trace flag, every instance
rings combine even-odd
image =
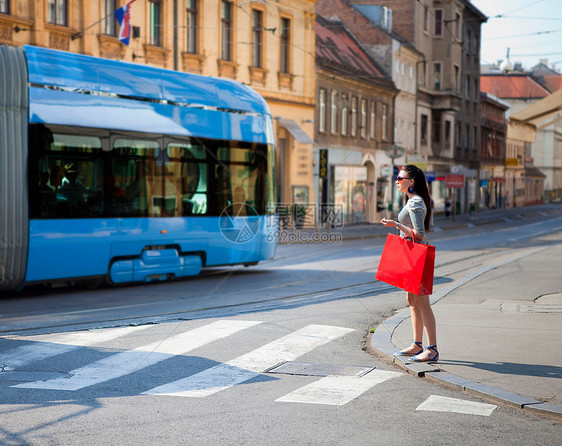
[[[118,37],[120,41],[126,45],[129,45],[130,31],[131,31],[130,22],[130,5],[136,0],[132,0],[120,8],[115,11],[115,17],[119,23],[120,27],[119,33]]]

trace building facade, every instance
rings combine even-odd
[[[541,140],[537,136],[540,132],[533,133],[533,138],[521,137],[515,132],[508,133],[506,141],[505,172],[506,181],[505,206],[523,206],[527,204],[534,204],[543,201],[545,176],[534,164],[535,147]],[[508,118],[524,110],[533,104],[547,97],[550,93],[527,73],[507,73],[481,75],[482,90],[488,94],[493,95],[509,105],[506,115]]]
[[[421,0],[415,1],[389,0],[384,2],[394,18],[392,30],[412,44],[424,57],[419,70],[420,76],[417,85],[417,102],[416,161],[419,156],[427,158],[427,171],[431,180],[432,197],[438,211],[443,208],[445,196],[454,194],[458,212],[467,212],[478,200],[478,153],[480,117],[480,88],[479,84],[480,28],[486,17],[467,0]],[[448,189],[446,178],[451,173],[464,176],[464,188]],[[360,4],[365,2],[352,0],[352,3]]]
[[[317,15],[316,27],[317,112],[315,120],[315,145],[318,153],[320,204],[332,206],[342,214],[342,223],[374,222],[383,205],[383,197],[377,195],[376,185],[380,174],[377,168],[376,152],[392,144],[392,131],[393,121],[391,116],[396,90],[393,83],[385,77],[384,72],[361,46],[341,21]]]
[[[480,200],[479,207],[491,209],[504,207],[506,189],[505,166],[507,129],[506,112],[509,108],[509,104],[485,92],[480,92],[481,121],[481,135],[479,147],[480,172],[479,176]]]
[[[393,177],[394,166],[406,164],[406,158],[412,163],[418,154],[416,134],[417,98],[418,75],[423,59],[423,54],[415,49],[414,45],[393,31],[393,11],[381,5],[363,4],[352,4],[345,0],[319,0],[316,5],[317,12],[327,17],[336,17],[341,20],[384,71],[386,76],[393,81],[397,91],[392,110],[388,117],[393,123],[392,139],[383,141],[376,146],[375,157],[377,174],[376,193],[379,202],[377,218],[387,214],[388,209],[398,210],[398,196],[395,192]],[[389,157],[385,149],[392,150],[392,146],[397,148],[396,157]],[[419,156],[417,162],[425,171],[428,163],[418,163],[425,158]]]

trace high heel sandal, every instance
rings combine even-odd
[[[422,353],[418,353],[418,355],[413,356],[409,358],[410,361],[415,362],[437,362],[439,358],[439,353],[437,349],[437,345],[430,345],[425,349],[429,351],[429,355],[426,358],[422,359],[417,357]],[[431,351],[432,353],[432,351],[436,353],[432,356]]]
[[[395,353],[394,355],[398,356],[403,355],[417,355],[423,352],[424,351],[423,347],[422,342],[413,342],[413,345],[416,345],[420,350],[416,353],[411,352],[407,352],[405,351],[412,347],[411,346],[407,349],[405,349]]]

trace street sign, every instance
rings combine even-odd
[[[431,182],[436,180],[436,172],[432,171],[429,171],[425,172],[426,181]]]
[[[398,158],[404,155],[406,150],[402,147],[395,145],[391,145],[385,149],[385,153],[389,158],[393,159]]]
[[[449,188],[464,188],[464,175],[454,174],[448,174],[446,178],[446,187]]]
[[[321,179],[326,179],[328,176],[328,149],[320,149],[319,151],[320,167],[319,171],[319,175]]]

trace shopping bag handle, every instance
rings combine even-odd
[[[417,232],[416,230],[412,228],[412,241],[414,241],[416,243],[421,243],[425,240],[427,240],[428,244],[432,244],[431,243],[429,239],[425,233],[421,241],[417,242],[417,237],[414,236],[418,233]]]

